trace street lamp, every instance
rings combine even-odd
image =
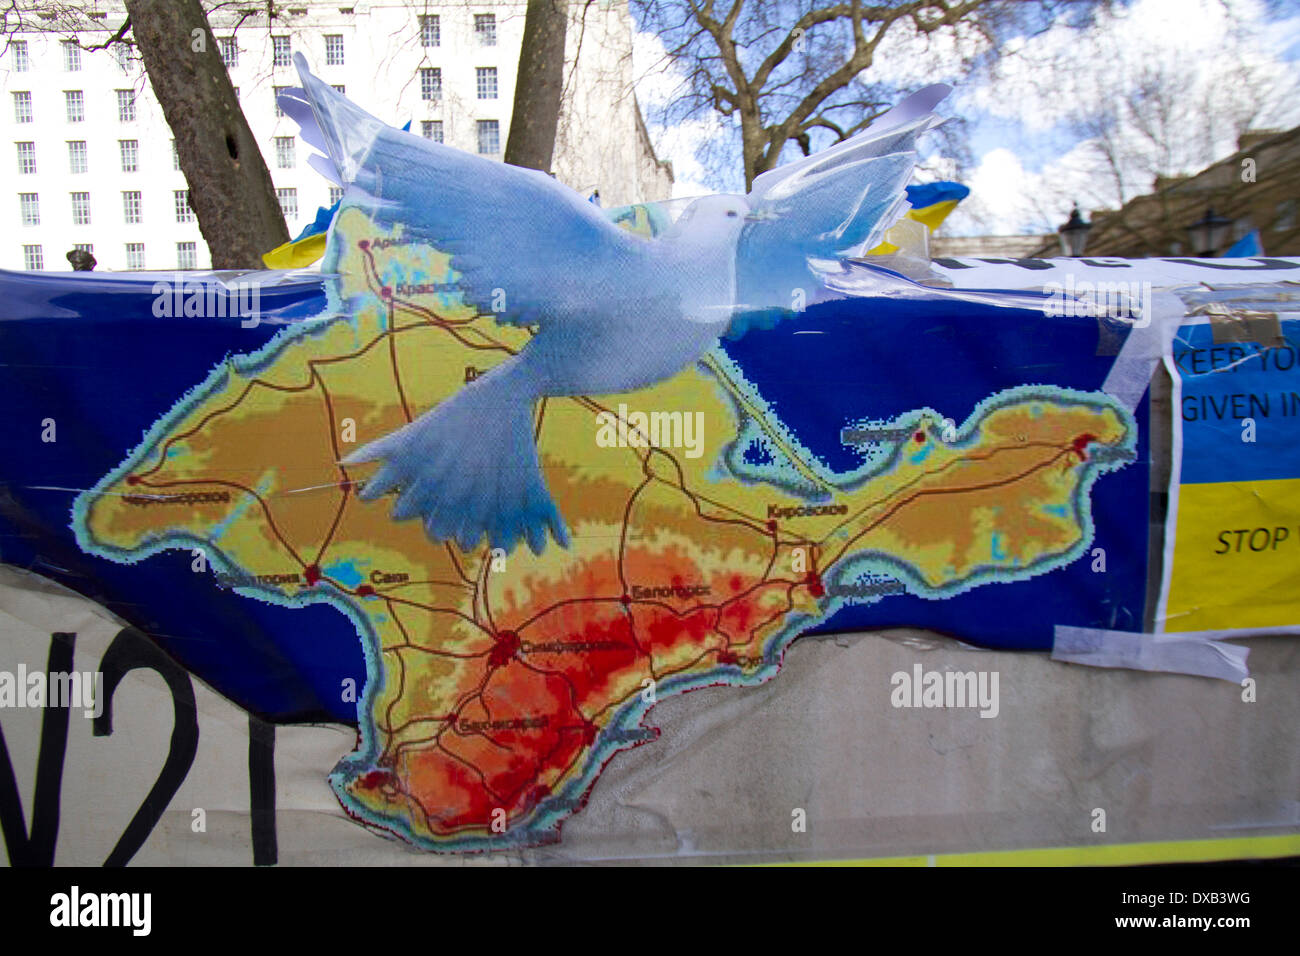
[[[1224,245],[1233,223],[1231,219],[1216,215],[1212,207],[1207,207],[1206,215],[1186,228],[1190,241],[1198,257],[1208,258],[1216,256],[1216,251]]]
[[[1067,222],[1057,228],[1063,256],[1078,257],[1083,255],[1088,235],[1091,229],[1091,224],[1083,219],[1076,203]]]

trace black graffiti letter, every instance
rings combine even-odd
[[[112,734],[112,701],[117,686],[129,671],[139,668],[152,669],[161,675],[167,684],[173,699],[173,727],[168,755],[153,786],[105,862],[105,866],[125,866],[142,846],[185,779],[195,759],[199,736],[195,695],[189,675],[149,639],[133,628],[126,628],[117,635],[99,664],[104,677],[102,714],[94,720],[93,731],[97,737]]]
[[[59,821],[61,785],[71,707],[48,706],[43,710],[30,836],[26,828],[21,801],[12,764],[1,727],[0,739],[0,822],[11,866],[53,866]],[[52,633],[45,674],[71,673],[74,666],[75,633]],[[25,688],[17,688],[18,693],[25,693]]]

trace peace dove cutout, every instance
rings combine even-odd
[[[907,208],[904,190],[914,167],[916,138],[939,121],[931,110],[951,91],[946,85],[928,86],[833,148],[761,174],[747,195],[710,195],[692,201],[666,231],[650,239],[625,231],[585,197],[542,172],[510,166],[389,127],[312,74],[300,53],[294,58],[304,86],[280,95],[281,107],[299,124],[304,141],[326,153],[309,158],[312,167],[349,190],[347,203],[360,205],[379,225],[401,224],[406,241],[423,241],[449,255],[464,301],[497,322],[536,328],[523,349],[409,423],[348,455],[341,463],[383,462],[358,493],[367,502],[395,491],[394,520],[420,519],[429,538],[472,551],[482,540],[510,552],[522,539],[539,555],[550,537],[567,548],[570,535],[544,480],[534,437],[534,405],[542,398],[634,391],[668,378],[697,360],[724,335],[735,337],[791,317],[826,293],[821,270],[873,246]]]

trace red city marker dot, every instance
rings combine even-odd
[[[735,653],[728,650],[723,650],[718,652],[717,657],[719,664],[730,665],[738,665],[739,659]]]
[[[140,476],[133,475],[129,475],[126,479],[127,484],[132,485],[136,485],[140,484],[141,480]]]
[[[825,589],[819,576],[815,573],[809,573],[805,583],[806,583],[812,596],[820,598],[825,595]]]
[[[364,251],[368,249],[370,245],[369,241],[366,239],[362,239],[357,241],[357,248]]]
[[[914,433],[913,438],[916,443],[923,443],[925,440],[925,435],[923,431],[919,430]]]
[[[491,668],[502,667],[515,657],[521,646],[521,640],[514,631],[502,631],[496,635],[496,642],[491,650],[488,663]]]
[[[384,769],[376,769],[368,771],[357,780],[357,784],[364,789],[375,789],[391,781],[394,775],[391,771]]]
[[[630,605],[631,601],[630,595],[625,593],[620,596],[620,602],[625,606]]]
[[[1096,440],[1096,436],[1089,433],[1085,433],[1077,437],[1073,443],[1073,450],[1081,462],[1087,460],[1087,454],[1086,449],[1088,444]]]
[[[598,726],[593,722],[587,721],[583,726],[583,737],[585,745],[591,746],[594,742],[598,733]]]
[[[769,520],[766,522],[766,526],[769,531],[775,532],[777,529],[777,522],[774,520]]]
[[[382,298],[387,299],[392,298],[393,293],[392,288],[388,286],[381,287],[380,293]]]
[[[321,571],[318,565],[312,564],[304,568],[304,578],[309,586],[317,583],[321,578]]]
[[[363,597],[374,596],[376,593],[374,587],[368,584],[361,584],[356,590],[356,595]]]

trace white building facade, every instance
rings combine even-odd
[[[87,15],[73,25],[31,19],[32,27],[10,35],[0,61],[0,115],[5,141],[0,147],[0,170],[9,164],[11,186],[0,210],[9,225],[0,244],[0,269],[70,269],[66,253],[77,247],[89,250],[102,270],[208,268],[211,260],[188,201],[188,185],[176,159],[173,138],[134,49],[121,44],[90,51],[116,33],[126,16],[120,3],[86,4]],[[269,19],[264,4],[210,12],[210,24],[243,110],[270,170],[291,236],[297,234],[340,193],[306,164],[309,148],[274,102],[278,90],[299,84],[291,55],[302,52],[316,74],[383,121],[456,147],[500,160],[508,134],[524,20],[524,2],[356,2],[279,4]],[[655,157],[632,92],[631,54],[632,26],[625,2],[603,2],[574,10],[568,38],[565,91],[554,165],[557,177],[588,196],[598,191],[605,206],[657,200],[671,195],[672,169]]]

